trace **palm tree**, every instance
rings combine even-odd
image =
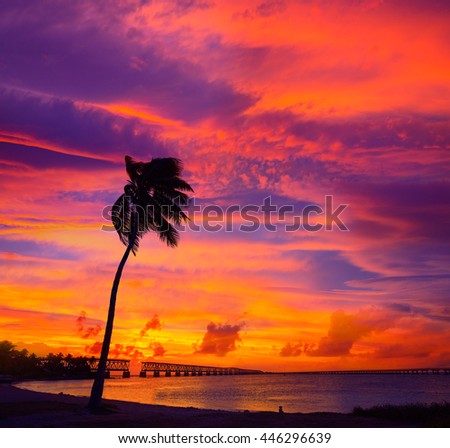
[[[176,247],[179,239],[179,233],[173,224],[178,225],[188,220],[187,215],[183,212],[181,207],[188,204],[189,198],[185,192],[193,192],[192,187],[180,177],[183,167],[182,162],[175,158],[156,158],[147,163],[134,161],[130,156],[125,156],[126,170],[130,179],[124,188],[124,193],[117,200],[112,209],[112,221],[121,241],[127,248],[117,269],[112,288],[106,328],[97,372],[92,388],[88,407],[93,410],[100,406],[102,397],[107,360],[112,334],[117,291],[124,266],[131,251],[135,256],[139,247],[139,243],[144,234],[150,231],[156,232],[160,239],[171,247]]]

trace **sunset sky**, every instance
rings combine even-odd
[[[202,206],[261,205],[267,196],[275,206],[292,205],[298,213],[309,204],[325,207],[325,196],[333,196],[333,207],[349,204],[339,217],[349,229],[286,232],[284,222],[276,221],[276,231],[243,232],[236,214],[228,230],[208,232],[200,215],[194,219],[201,231],[182,230],[178,249],[167,248],[155,235],[146,235],[136,256],[128,259],[119,293],[110,357],[204,365],[234,366],[275,371],[450,366],[450,3],[446,0],[314,0],[261,1],[158,0],[58,1],[8,0],[2,3],[0,19],[0,165],[1,175],[0,264],[0,337],[41,355],[51,352],[98,355],[103,335],[112,280],[124,249],[115,232],[101,230],[108,222],[103,211],[121,195],[127,179],[124,155],[147,161],[154,157],[180,157],[185,165],[183,176],[195,189],[195,202]],[[313,221],[324,224],[323,215]]]

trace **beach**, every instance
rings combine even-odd
[[[103,409],[95,414],[86,409],[87,397],[77,397],[65,394],[51,394],[20,389],[11,384],[0,384],[0,427],[7,428],[173,428],[309,428],[364,428],[407,427],[412,426],[386,420],[367,417],[360,417],[349,414],[325,412],[311,413],[239,412],[200,409],[187,407],[174,407],[144,404],[115,400],[103,400]]]

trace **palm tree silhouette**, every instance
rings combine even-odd
[[[125,252],[117,269],[112,288],[106,328],[97,372],[92,388],[88,408],[97,409],[101,403],[108,355],[112,334],[116,300],[120,280],[124,266],[131,251],[135,256],[139,247],[139,243],[144,234],[151,231],[156,232],[160,239],[171,247],[176,247],[179,239],[179,233],[173,224],[178,225],[188,220],[187,215],[183,212],[181,207],[188,204],[189,198],[185,192],[193,192],[192,187],[180,177],[183,167],[182,162],[175,158],[156,158],[147,163],[134,161],[130,156],[125,156],[126,170],[130,179],[124,188],[124,193],[117,200],[112,209],[112,221],[121,241],[126,247]]]

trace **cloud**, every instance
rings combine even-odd
[[[0,241],[2,252],[8,252],[11,254],[18,254],[29,257],[34,257],[43,261],[44,259],[57,260],[66,260],[75,261],[80,260],[80,255],[76,250],[70,249],[70,250],[60,245],[53,243],[46,243],[25,239],[12,239],[4,237],[0,237]]]
[[[207,325],[207,330],[200,345],[196,348],[195,353],[202,354],[213,354],[217,356],[222,357],[228,353],[237,349],[236,343],[241,341],[239,333],[243,329],[244,324],[235,325],[215,323],[212,322]]]
[[[160,342],[154,342],[149,345],[149,348],[153,350],[153,357],[163,357],[167,351]]]
[[[43,286],[38,283],[36,278],[32,277],[33,285],[23,290],[12,289],[16,297],[27,298],[33,305],[33,309],[19,309],[7,306],[9,296],[5,293],[2,297],[2,303],[0,306],[0,334],[4,334],[0,338],[30,344],[38,343],[37,348],[41,343],[48,345],[51,351],[55,352],[55,350],[73,353],[84,346],[85,340],[78,337],[74,331],[74,323],[76,315],[57,312],[57,305],[51,302],[53,295],[52,291]],[[38,302],[33,302],[36,292],[46,300],[45,306]],[[58,290],[57,295],[61,304],[62,290]],[[44,347],[38,349],[43,355],[42,351]],[[13,300],[14,304],[17,305],[17,300]],[[55,310],[54,312],[46,311],[51,309]],[[80,341],[82,345],[80,348]]]
[[[155,13],[154,18],[167,18],[180,17],[189,14],[193,12],[210,8],[214,5],[213,2],[202,0],[167,0],[163,4],[163,9],[160,11]]]
[[[399,175],[419,176],[429,172],[433,175],[442,158],[447,159],[445,151],[450,145],[449,117],[445,114],[435,114],[404,112],[393,112],[389,114],[377,112],[360,113],[350,117],[324,116],[319,119],[310,117],[308,113],[295,112],[285,109],[249,114],[242,120],[236,121],[232,124],[240,131],[242,145],[251,135],[251,147],[256,152],[246,151],[247,157],[256,156],[262,151],[268,160],[275,159],[285,163],[281,168],[284,174],[291,174],[295,177],[295,170],[300,171],[303,178],[311,170],[334,175],[337,169],[343,177],[359,175],[366,181],[368,176],[378,179],[378,172],[372,169],[379,166],[385,175],[398,180]],[[286,165],[286,158],[296,153],[296,158]],[[411,156],[407,159],[403,158],[406,150]],[[307,163],[307,170],[303,175],[302,168]],[[435,176],[429,180],[437,181]]]
[[[141,331],[140,333],[140,337],[142,337],[146,334],[148,330],[152,329],[153,330],[160,330],[162,329],[162,325],[160,321],[159,316],[155,314],[150,321],[147,322],[144,327]]]
[[[300,356],[303,350],[303,346],[302,342],[294,343],[287,342],[281,349],[279,353],[279,356],[284,357],[295,357]]]
[[[0,114],[0,134],[13,136],[17,134],[28,139],[27,147],[37,142],[34,146],[48,145],[53,151],[70,152],[75,155],[91,157],[116,159],[122,163],[123,154],[130,153],[137,155],[145,155],[161,156],[165,154],[166,148],[157,135],[157,128],[134,118],[126,118],[116,115],[101,108],[85,104],[68,99],[42,95],[17,89],[5,88],[0,85],[0,100],[2,107]],[[47,166],[61,165],[65,161],[79,165],[80,170],[86,168],[86,163],[82,164],[81,158],[51,155],[43,149],[33,155],[31,149],[16,156],[16,160],[41,168],[44,162],[36,160],[38,155],[47,160]],[[101,162],[93,160],[92,167],[98,169]],[[111,163],[102,161],[103,168],[112,168]],[[11,159],[11,147],[3,149]],[[16,147],[16,151],[20,151],[21,147]]]
[[[45,148],[8,142],[4,142],[0,141],[0,163],[16,166],[18,168],[30,168],[38,170],[55,169],[59,169],[63,168],[67,170],[78,171],[98,171],[117,168],[117,165],[111,162],[77,155],[63,153],[50,150]]]
[[[259,4],[255,9],[257,15],[264,17],[269,17],[276,14],[283,12],[286,8],[286,4],[284,1],[276,0],[274,1],[265,1]]]
[[[366,271],[358,266],[350,262],[345,256],[345,252],[329,250],[309,250],[304,249],[296,251],[290,251],[290,256],[296,256],[305,266],[302,272],[296,273],[297,278],[304,286],[308,285],[311,288],[316,287],[323,291],[328,290],[344,290],[352,289],[348,282],[359,279],[363,280],[373,278],[374,274]]]
[[[124,357],[129,358],[132,360],[136,360],[144,357],[144,353],[136,349],[134,345],[128,345],[124,346],[123,344],[115,344],[114,348],[110,348],[108,356],[112,358]]]
[[[86,327],[87,315],[85,311],[81,311],[80,315],[76,320],[77,333],[84,339],[95,337],[99,334],[102,329],[101,325],[99,324],[92,326]]]
[[[322,139],[326,141],[339,141],[347,148],[389,148],[393,147],[410,148],[427,148],[431,147],[446,148],[450,141],[449,120],[448,116],[432,117],[416,114],[394,114],[390,116],[372,113],[373,114],[362,114],[350,119],[331,119],[318,121],[304,119],[297,120],[291,127],[288,133],[310,141],[318,141]]]
[[[430,12],[436,14],[441,15],[450,10],[450,3],[446,0],[434,0],[433,2],[429,2],[426,0],[396,0],[393,2],[399,9],[401,8],[406,11],[411,12],[412,8],[420,13],[425,14]]]
[[[101,352],[102,346],[102,342],[98,342],[98,341],[90,345],[86,345],[85,350],[86,353],[93,355],[99,355]]]
[[[267,18],[281,13],[285,11],[287,6],[285,1],[276,0],[272,1],[264,1],[260,3],[254,8],[248,9],[241,13],[237,13],[232,17],[237,18],[243,17],[241,18],[245,19]]]
[[[134,4],[128,11],[118,12],[117,2],[108,2],[108,11],[95,3],[90,2],[89,6],[76,2],[70,5],[55,1],[47,1],[44,5],[34,2],[27,2],[27,13],[23,14],[20,6],[9,8],[0,20],[0,41],[4,42],[0,56],[7,63],[2,64],[2,79],[5,84],[18,85],[28,89],[62,97],[74,98],[83,102],[114,104],[125,103],[144,103],[161,115],[191,123],[208,118],[220,119],[240,114],[256,102],[251,96],[238,92],[228,83],[222,80],[209,80],[196,64],[184,58],[179,60],[168,58],[165,49],[153,33],[152,26],[146,26],[139,14],[139,5]],[[176,10],[187,9],[186,2],[176,3]],[[138,37],[141,29],[146,31],[146,38],[133,39],[133,35]],[[55,18],[53,13],[57,8],[58,13]]]
[[[374,333],[380,333],[394,326],[402,316],[402,312],[395,310],[389,310],[386,308],[369,307],[351,315],[341,311],[336,311],[331,315],[330,326],[327,336],[321,338],[316,347],[308,347],[304,352],[309,356],[321,356],[325,357],[346,356],[351,354],[351,350],[355,342]]]

